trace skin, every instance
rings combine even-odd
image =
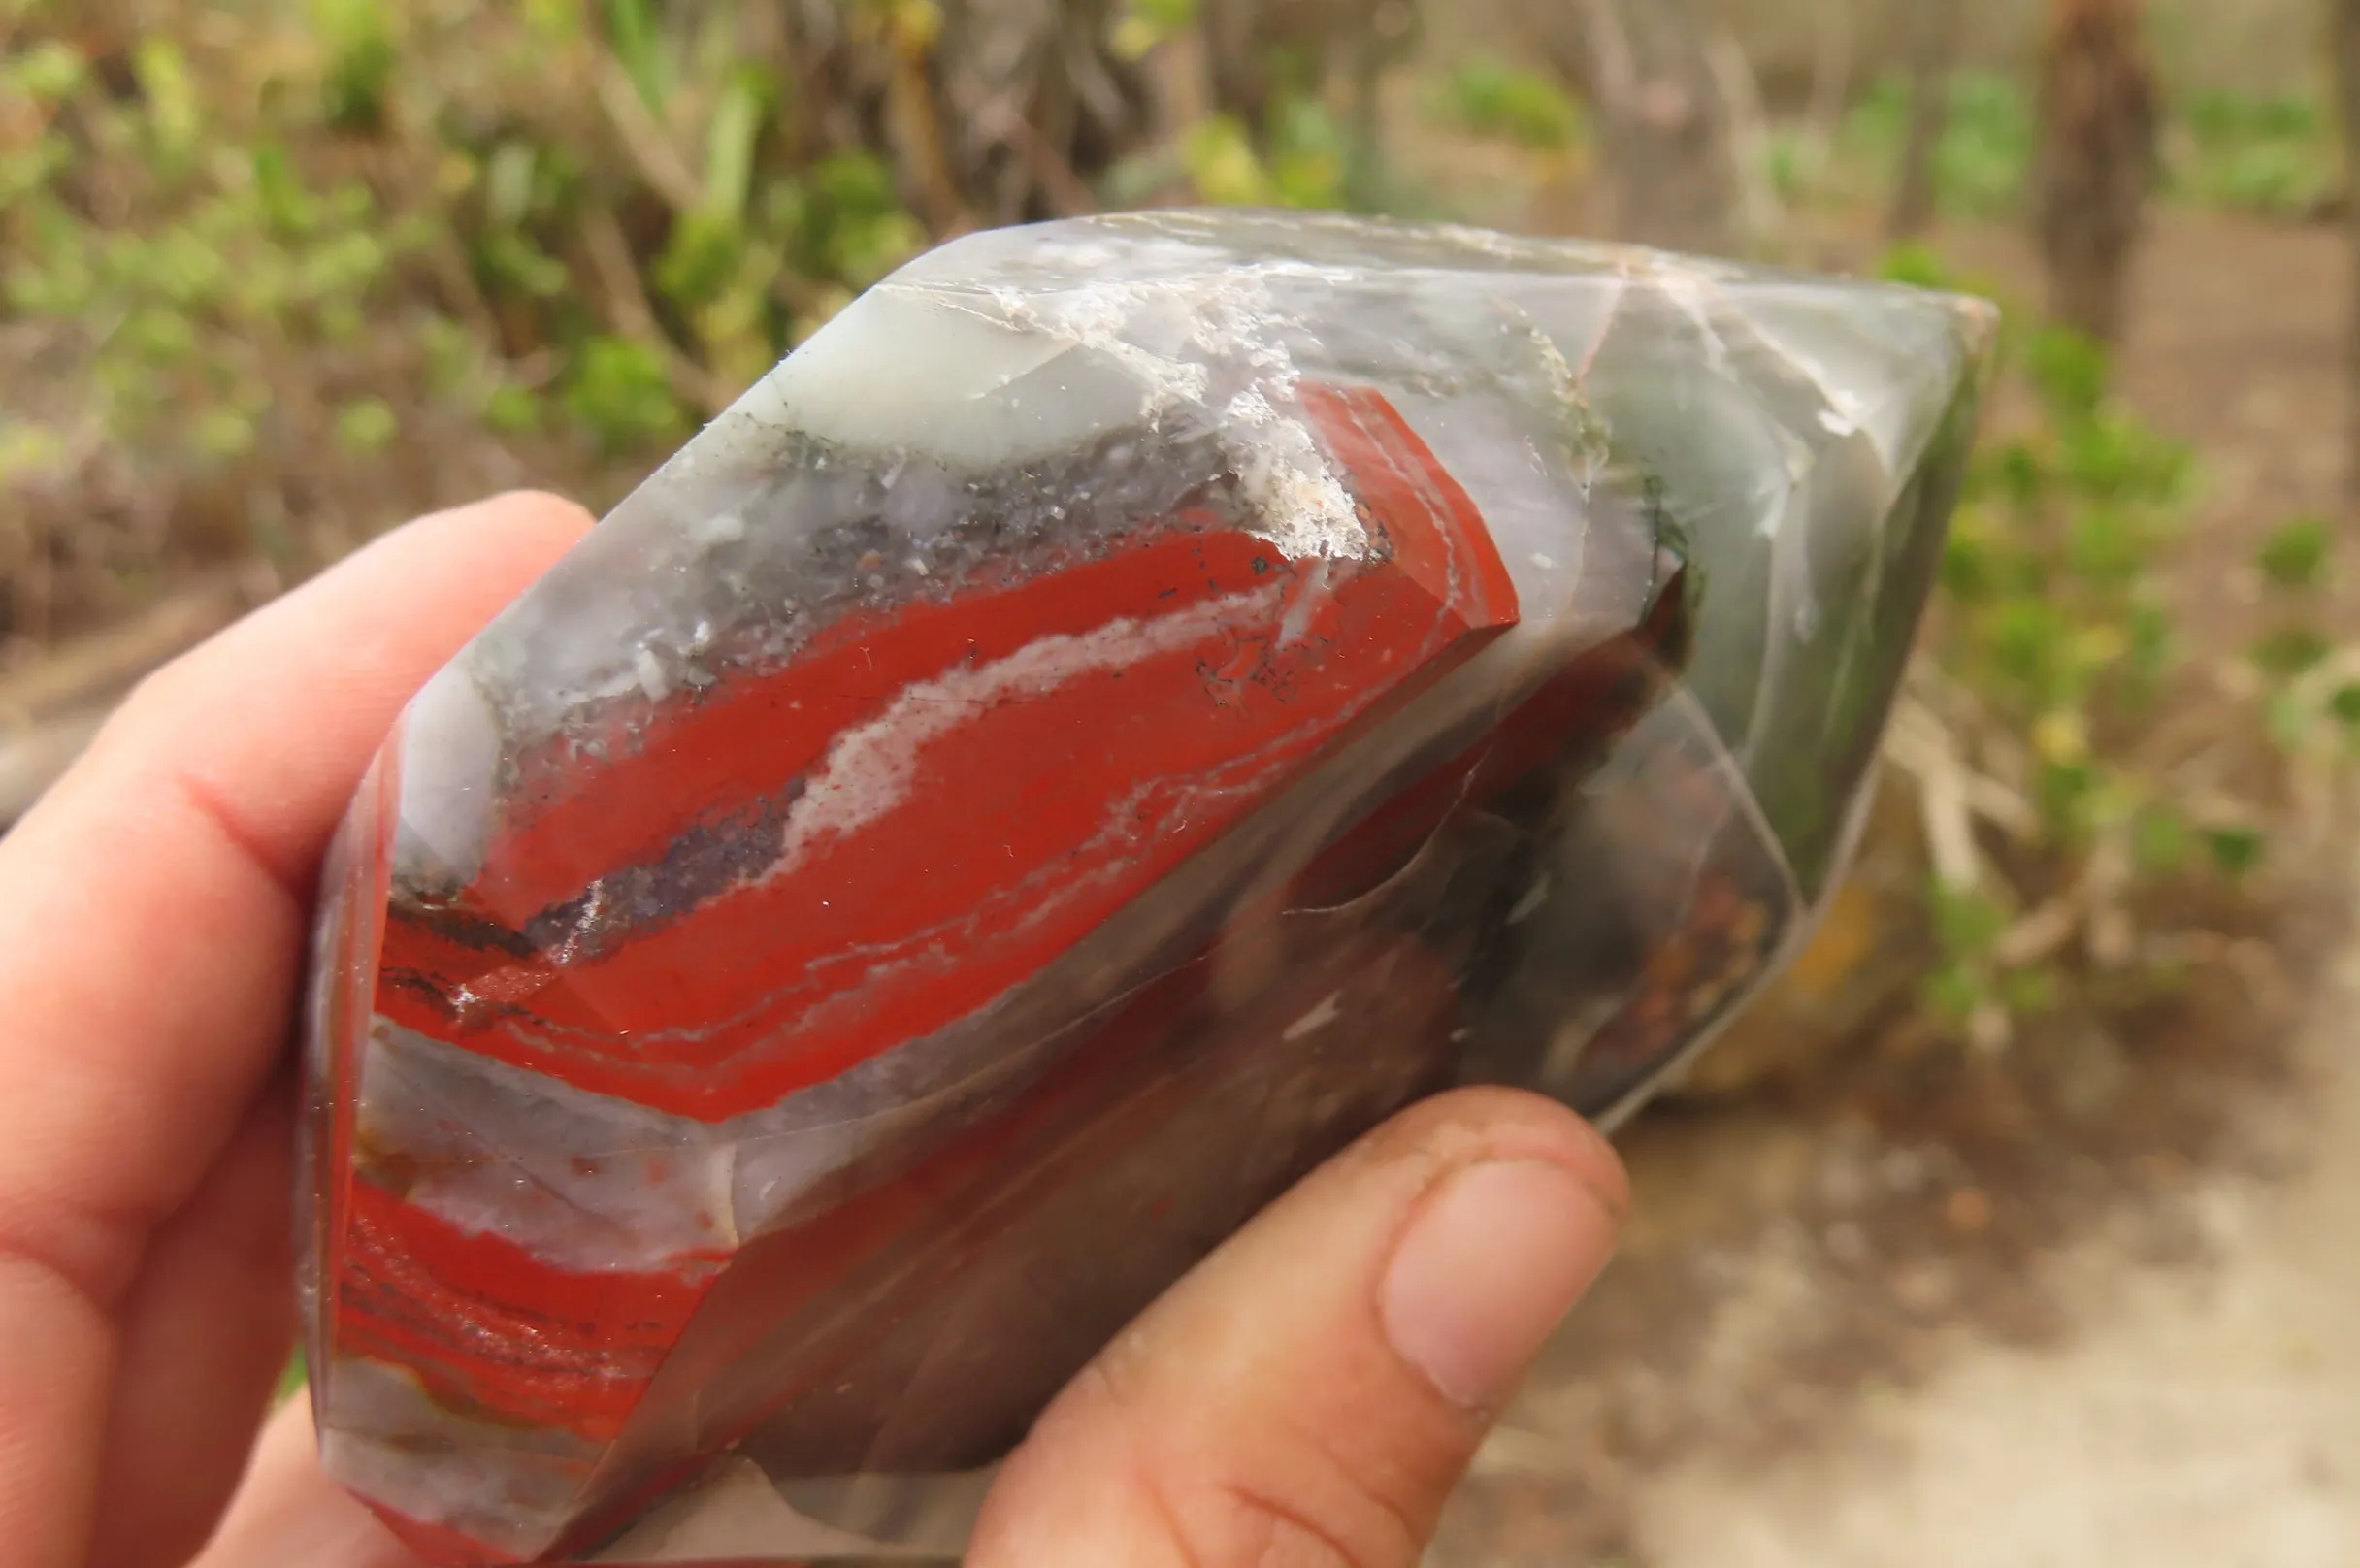
[[[295,1334],[290,1249],[292,1023],[317,863],[361,773],[408,696],[589,527],[588,514],[557,498],[518,494],[422,520],[388,536],[143,683],[77,767],[0,845],[0,1540],[25,1568],[414,1567],[415,1560],[317,1468],[306,1401],[265,1415]],[[1002,1471],[969,1555],[976,1568],[1102,1564],[1411,1568],[1489,1423],[1542,1340],[1607,1260],[1626,1192],[1606,1142],[1562,1107],[1524,1094],[1475,1090],[1419,1105],[1313,1175],[1177,1285],[1063,1394]]]

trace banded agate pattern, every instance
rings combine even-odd
[[[1054,1390],[1148,1300],[1291,1182],[1402,1105],[1459,1082],[1524,1084],[1612,1122],[1701,1044],[1792,954],[1844,864],[1960,473],[1992,318],[1974,301],[1593,245],[1349,219],[1232,212],[1115,216],[970,236],[911,264],[850,307],[678,454],[417,695],[355,800],[322,896],[308,1035],[303,1281],[313,1393],[327,1466],[429,1559],[451,1564],[956,1554],[985,1474]]]

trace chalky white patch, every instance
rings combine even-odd
[[[1099,433],[1136,425],[1146,414],[1151,391],[1134,372],[1068,333],[1031,331],[977,310],[972,301],[889,284],[872,290],[811,337],[748,395],[763,424],[797,430],[857,450],[915,450],[965,467],[994,466],[1073,449]]]
[[[1256,503],[1254,517],[1258,532],[1291,559],[1358,558],[1367,553],[1367,537],[1354,504],[1299,412],[1282,416],[1261,388],[1239,392],[1226,407],[1228,428],[1237,433],[1229,445],[1244,492]]]
[[[424,887],[462,885],[480,869],[504,742],[496,712],[462,658],[446,665],[415,695],[405,715],[399,771],[396,875]]]

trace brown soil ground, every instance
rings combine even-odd
[[[2137,1562],[2147,1568],[2360,1563],[2360,1072],[2350,1052],[2350,959],[2335,960],[2352,881],[2339,859],[2319,889],[2285,888],[2283,917],[2232,934],[2218,963],[2179,1003],[2108,1025],[2070,1019],[1998,1056],[1973,1057],[1902,1035],[1872,1042],[1777,1102],[1657,1108],[1625,1133],[1637,1216],[1619,1262],[1558,1341],[1456,1503],[1434,1560],[1451,1568],[1743,1568]],[[2198,443],[2210,487],[2174,585],[2200,637],[2228,647],[2240,634],[2253,540],[2289,516],[2341,509],[2346,247],[2333,232],[2172,216],[2147,257],[2121,386],[2144,415]],[[2030,259],[2009,235],[1948,236],[1944,250],[2030,297]]]

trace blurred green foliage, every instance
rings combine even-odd
[[[9,446],[19,467],[94,441],[182,491],[251,474],[316,471],[323,450],[369,459],[414,441],[559,429],[603,454],[673,441],[848,298],[925,243],[881,159],[798,142],[780,69],[737,48],[727,8],[663,9],[646,0],[556,0],[384,7],[368,0],[270,0],[211,14],[184,38],[91,28],[72,0],[6,0],[0,73],[0,308],[76,367],[74,398],[52,398]]]
[[[2340,640],[2330,633],[2335,621],[2327,599],[2335,577],[2334,532],[2324,519],[2306,517],[2287,522],[2265,539],[2254,553],[2254,570],[2268,588],[2266,626],[2247,651],[2266,697],[2268,734],[2292,758],[2346,758],[2360,753],[2360,641]]]
[[[2103,877],[2109,898],[2135,898],[2142,881],[2186,875],[2198,837],[2165,785],[2143,769],[2138,753],[2189,654],[2162,594],[2161,564],[2182,527],[2193,474],[2190,451],[2139,420],[2109,396],[2106,357],[2094,344],[2050,328],[2009,338],[2001,369],[2041,410],[2024,430],[1987,442],[1977,457],[1955,517],[1943,570],[1932,651],[1946,679],[1966,695],[1978,722],[2012,738],[2016,788],[2031,809],[2011,848],[2036,883],[2051,888]],[[2025,913],[2026,889],[2002,872],[1973,886],[1936,884],[1932,897],[1942,961],[1929,978],[1929,996],[1948,1017],[2018,1016],[2046,1011],[2073,989],[2077,977],[2055,950],[2012,956],[2006,938]]]
[[[2136,718],[2159,695],[2180,652],[2158,576],[2162,554],[2180,533],[2192,471],[2188,449],[2146,425],[2106,396],[2105,356],[2091,343],[2044,329],[2016,343],[2010,368],[2039,400],[2045,417],[2025,433],[1989,442],[1979,455],[1953,526],[1942,579],[1948,602],[1945,668],[1973,688],[2007,729],[2032,737],[2037,764],[2031,790],[2048,831],[2064,843],[2082,843],[2136,804],[2128,782],[2112,776],[2090,742],[2111,722]]]
[[[2298,92],[2259,95],[2209,88],[2168,95],[2162,191],[2169,198],[2194,206],[2278,217],[2306,217],[2325,210],[2342,186],[2334,116],[2315,95]],[[1963,70],[1950,82],[1948,117],[1933,168],[1938,206],[1950,216],[1969,220],[2002,219],[2015,212],[2023,197],[2037,145],[2036,111],[2025,83],[2016,77]],[[1898,74],[1878,78],[1846,116],[1824,170],[1805,156],[1804,144],[1789,127],[1770,138],[1768,177],[1786,200],[1875,201],[1896,179],[1909,117],[1909,81]]]
[[[2305,94],[2255,96],[2211,90],[2188,93],[2175,103],[2175,129],[2168,163],[2168,187],[2176,197],[2198,205],[2273,216],[2305,217],[2323,211],[2341,187],[2341,172],[2334,116],[2316,97]]]
[[[1292,208],[1301,210],[1350,210],[1361,206],[1351,189],[1352,156],[1343,132],[1332,114],[1313,97],[1298,93],[1282,94],[1274,114],[1267,151],[1258,152],[1244,127],[1229,115],[1214,115],[1190,128],[1183,137],[1181,165],[1196,195],[1214,205]]]
[[[1948,115],[1934,160],[1934,184],[1940,209],[1956,216],[1988,218],[2009,212],[2020,198],[2035,147],[2037,129],[2031,102],[2022,83],[2012,77],[1970,71],[1956,74],[1950,83]],[[1906,76],[1892,73],[1877,80],[1846,118],[1839,139],[1839,153],[1867,171],[1875,190],[1886,190],[1896,177],[1907,132],[1910,89]]]
[[[263,549],[305,565],[442,493],[411,457],[423,444],[449,454],[449,490],[526,466],[500,453],[528,441],[548,482],[599,490],[584,474],[625,474],[673,442],[944,225],[919,216],[933,173],[911,158],[906,81],[928,81],[945,21],[934,0],[843,0],[821,43],[789,48],[762,7],[651,0],[258,0],[234,8],[189,8],[186,26],[153,33],[75,0],[0,0],[0,318],[66,373],[16,407],[0,443],[0,486],[58,488],[99,452],[138,506],[217,494],[233,523],[214,553]],[[1078,198],[1120,204],[1176,199],[1314,208],[1405,205],[1378,187],[1325,97],[1304,87],[1282,91],[1261,145],[1226,116],[1184,125]],[[1537,77],[1474,70],[1460,94],[1485,132],[1533,144],[1563,142],[1578,122],[1564,94]],[[1141,55],[1195,25],[1196,0],[1130,0],[1105,12],[1112,56]],[[309,548],[288,519],[354,513]],[[119,576],[155,544],[150,534],[109,563]],[[82,546],[51,538],[18,549],[54,554]]]
[[[1197,0],[1129,0],[1116,25],[1115,42],[1119,51],[1131,58],[1142,58],[1159,46],[1183,35],[1196,23]]]
[[[17,383],[0,438],[0,491],[23,503],[18,526],[0,528],[0,638],[121,605],[125,585],[161,580],[189,560],[265,554],[301,572],[406,513],[529,476],[603,502],[852,298],[931,240],[912,205],[927,183],[896,159],[910,134],[904,86],[928,80],[944,18],[933,0],[845,0],[825,38],[791,47],[767,8],[686,0],[278,0],[184,9],[185,25],[150,31],[130,8],[82,0],[0,0],[0,313]],[[1339,200],[1341,150],[1318,105],[1294,108],[1267,164],[1201,127],[1163,184],[1201,176],[1200,195],[1327,206]],[[1189,25],[1190,0],[1137,0],[1109,23],[1160,38]]]
[[[2142,421],[2114,396],[2105,351],[2066,332],[2038,327],[2005,334],[1997,373],[2001,400],[2021,399],[2034,410],[1989,438],[1974,459],[1947,545],[1921,685],[1962,735],[1989,742],[1976,760],[2000,791],[2019,795],[2027,818],[1983,835],[1991,874],[1972,884],[1931,883],[1929,898],[1941,961],[1927,977],[1929,1000],[1953,1021],[2028,1016],[2092,994],[2092,986],[2170,982],[2170,966],[2113,953],[2114,975],[2093,978],[2095,923],[2074,940],[2023,941],[2040,901],[2087,924],[2207,880],[2236,885],[2265,865],[2270,848],[2264,808],[2215,791],[2191,799],[2154,744],[2170,724],[2190,718],[2189,693],[2210,687],[2208,650],[2182,632],[2183,607],[2167,598],[2167,569],[2187,523],[2197,477],[2191,449]],[[2294,695],[2287,682],[2339,654],[2321,628],[2316,596],[2333,573],[2333,533],[2320,519],[2295,519],[2273,533],[2254,553],[2269,630],[2247,652],[2260,679],[2227,685],[2226,706],[2202,710],[2203,732],[2215,744],[2295,745],[2329,724],[2346,747],[2360,728],[2360,681]],[[1887,276],[1922,285],[1955,284],[1929,250],[1911,246],[1888,259]]]
[[[341,422],[364,394],[355,360],[370,356],[371,307],[388,278],[420,248],[424,220],[388,213],[365,181],[340,170],[301,171],[281,138],[262,136],[228,146],[209,134],[196,72],[173,41],[148,38],[136,47],[133,94],[108,92],[69,49],[48,40],[0,63],[0,97],[16,117],[43,122],[0,156],[0,221],[8,240],[0,294],[12,321],[51,325],[84,342],[100,420],[151,463],[172,470],[244,457],[265,439],[279,407],[275,368],[290,352],[313,356],[310,392],[329,398]],[[376,435],[382,412],[352,416],[356,431]]]
[[[1456,65],[1435,93],[1437,116],[1475,135],[1495,139],[1538,152],[1557,152],[1577,147],[1588,140],[1588,124],[1580,101],[1560,82],[1548,74],[1516,67],[1493,55],[1478,54]]]
[[[2255,561],[2273,586],[2292,590],[2318,587],[2325,579],[2331,556],[2332,537],[2329,523],[2319,518],[2301,518],[2282,525],[2266,539],[2258,551]]]
[[[0,484],[102,447],[131,473],[188,487],[306,465],[324,450],[391,465],[411,441],[549,437],[613,462],[670,443],[929,238],[888,137],[812,135],[814,81],[752,24],[753,8],[649,0],[255,0],[162,34],[72,0],[0,0],[0,311],[42,338],[43,359],[78,369],[16,416],[0,444]],[[1307,208],[1418,207],[1408,193],[1373,186],[1352,139],[1301,70],[1260,141],[1218,114],[1124,165],[1099,194],[1111,203],[1181,198]],[[2192,199],[2277,212],[2315,207],[2333,179],[2332,126],[2312,99],[2209,93],[2179,104],[2174,186]],[[1590,136],[1580,98],[1554,75],[1496,54],[1473,53],[1428,72],[1428,118],[1449,129],[1547,157],[1586,147]],[[2019,193],[2035,131],[2020,82],[1968,72],[1955,79],[1936,174],[1945,208],[1966,216],[2002,213]],[[934,0],[845,0],[844,28],[888,57],[925,58],[944,24]],[[1907,121],[1906,84],[1879,80],[1842,125],[1839,157],[1887,179]],[[1127,0],[1110,12],[1111,49],[1137,57],[1196,25],[1196,0]],[[2073,440],[2089,448],[2119,436],[2100,420]]]

